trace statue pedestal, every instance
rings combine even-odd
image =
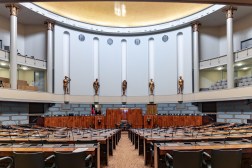
[[[125,95],[124,94],[121,98],[121,100],[122,104],[126,104],[127,102],[127,96]]]
[[[97,103],[99,102],[99,96],[98,95],[94,95],[94,102]]]
[[[64,97],[64,103],[67,104],[69,103],[70,99],[70,95],[69,94],[65,94]]]
[[[178,103],[182,103],[183,101],[183,94],[178,94]]]
[[[149,101],[150,103],[154,103],[154,95],[149,95]]]

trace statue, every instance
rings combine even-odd
[[[153,79],[150,79],[149,86],[151,96],[152,95],[153,95],[154,90],[155,86]]]
[[[184,83],[184,79],[183,81],[182,76],[180,76],[178,82],[178,94],[183,94]]]
[[[127,87],[127,81],[125,80],[123,80],[122,85],[123,96],[125,96],[125,94]]]
[[[63,86],[64,94],[69,94],[69,86],[68,86],[71,80],[69,77],[65,76],[64,80],[63,81]]]
[[[93,87],[95,91],[95,95],[98,95],[98,91],[100,86],[98,79],[96,79],[93,83]]]

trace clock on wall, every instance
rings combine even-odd
[[[82,34],[79,35],[79,40],[82,41],[86,40],[85,39],[85,36]]]

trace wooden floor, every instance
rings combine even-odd
[[[148,166],[144,166],[144,160],[143,156],[139,156],[138,154],[138,150],[136,150],[128,138],[128,134],[126,132],[122,132],[120,141],[119,141],[118,145],[114,151],[113,156],[110,156],[109,159],[109,165],[102,168],[149,168]]]

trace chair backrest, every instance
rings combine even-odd
[[[18,153],[14,152],[14,162],[15,168],[44,168],[45,166],[44,158],[44,154],[42,152],[34,153]]]
[[[85,152],[67,153],[63,153],[55,152],[55,160],[56,168],[85,168],[85,156],[86,156]]]
[[[211,162],[212,168],[241,168],[242,154],[242,150],[240,149],[236,150],[213,150],[211,154],[212,157]]]
[[[77,143],[84,144],[97,144],[99,142],[96,140],[77,140]]]
[[[173,154],[173,168],[187,168],[185,167],[192,168],[202,168],[202,150],[198,151],[174,151]]]

